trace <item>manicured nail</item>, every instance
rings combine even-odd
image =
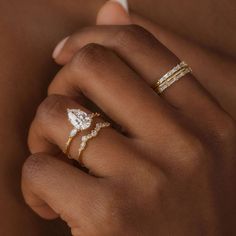
[[[129,13],[129,11],[128,0],[110,0],[118,3],[125,9],[125,11]]]
[[[60,41],[54,50],[53,55],[52,55],[55,60],[57,57],[58,57],[62,50],[65,44],[69,38],[70,37],[67,37],[65,38],[61,41]]]

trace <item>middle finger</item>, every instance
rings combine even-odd
[[[168,134],[172,133],[174,123],[170,114],[172,110],[160,97],[156,96],[155,92],[126,64],[121,59],[118,55],[111,50],[102,46],[94,44],[89,44],[80,50],[73,58],[56,76],[49,89],[49,94],[78,95],[78,90],[97,105],[106,114],[114,121],[125,129],[129,135],[136,137],[147,137],[157,133],[162,133]]]
[[[89,27],[82,30],[68,38],[59,54],[55,59],[60,64],[64,64],[68,63],[76,52],[85,45],[89,43],[97,43],[103,45],[112,49],[128,63],[130,67],[140,75],[140,77],[147,81],[149,85],[152,85],[168,71],[178,64],[180,61],[177,56],[176,56],[148,32],[142,28],[137,26],[99,26],[95,27]],[[209,100],[209,96],[192,75],[186,75],[183,79],[166,90],[162,95],[170,104],[185,112],[187,114],[191,113],[194,117],[196,111],[200,112],[213,103]],[[194,103],[192,101],[197,101],[201,102],[201,105]]]
[[[73,127],[68,120],[66,109],[78,109],[87,113],[90,114],[90,112],[72,99],[64,96],[50,96],[43,101],[38,109],[36,116],[31,126],[29,134],[29,145],[31,153],[35,153],[42,152],[54,155],[61,150],[65,150],[67,140]],[[97,136],[87,142],[87,146],[81,155],[80,161],[93,173],[97,176],[102,176],[113,175],[129,166],[132,158],[132,149],[130,146],[130,140],[124,136],[120,134],[110,127],[102,128]],[[82,143],[81,141],[82,137],[91,133],[97,123],[103,123],[104,121],[101,116],[93,119],[91,126],[85,130],[78,133],[72,140],[70,147],[68,149],[69,156],[73,159],[78,160],[78,151]],[[124,158],[128,156],[130,158]]]

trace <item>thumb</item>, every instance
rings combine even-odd
[[[125,25],[130,24],[132,23],[129,14],[128,4],[127,0],[110,0],[106,2],[99,11],[97,17],[97,25]]]

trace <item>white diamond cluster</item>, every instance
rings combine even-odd
[[[68,118],[72,125],[78,130],[84,130],[90,127],[91,125],[92,119],[92,115],[78,109],[69,109],[67,110],[68,114]]]
[[[88,114],[85,112],[79,109],[67,109],[68,117],[68,119],[73,126],[74,128],[71,132],[69,136],[71,138],[75,137],[79,131],[82,131],[87,129],[91,126],[93,118],[99,115],[96,113]]]
[[[167,73],[153,86],[154,90],[160,94],[161,93],[184,76],[187,74],[192,72],[192,69],[184,62],[182,62],[179,64]]]
[[[88,141],[94,138],[98,135],[101,130],[102,129],[110,126],[110,123],[109,122],[105,122],[103,123],[97,123],[95,127],[90,133],[86,135],[81,138],[81,142],[78,152],[78,157],[80,160],[80,157],[84,149],[86,148]]]

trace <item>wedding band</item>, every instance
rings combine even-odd
[[[93,120],[95,117],[99,117],[101,115],[98,113],[94,113],[88,114],[85,112],[79,109],[67,109],[67,111],[68,119],[74,128],[72,130],[69,135],[65,148],[64,153],[70,158],[69,154],[70,148],[71,145],[73,140],[78,134],[80,132],[84,130],[86,130],[90,128]]]
[[[192,72],[192,69],[183,61],[171,70],[165,74],[162,78],[157,81],[153,86],[154,91],[158,93],[159,94],[163,93],[164,91],[187,74]]]
[[[95,127],[90,133],[86,135],[81,138],[81,142],[80,146],[78,150],[78,161],[82,167],[83,165],[84,167],[84,164],[82,158],[82,154],[83,152],[86,148],[89,141],[90,140],[98,136],[98,135],[103,128],[106,128],[110,126],[111,124],[109,122],[105,122],[103,123],[97,123]]]

